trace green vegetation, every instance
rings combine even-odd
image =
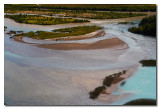
[[[105,77],[104,82],[103,80],[103,85],[110,87],[114,79],[114,76],[113,78],[111,74],[110,76]]]
[[[156,105],[157,104],[155,99],[135,99],[137,100],[133,100],[126,103],[123,105]]]
[[[17,31],[17,33],[23,33],[23,31]]]
[[[144,12],[151,11],[156,11],[156,5],[148,5],[150,4],[144,5],[146,4],[142,5],[138,4],[137,5],[135,4],[127,5],[117,4],[119,5],[111,4],[38,4],[40,5],[32,4],[5,4],[4,7],[4,11],[7,12],[25,11],[53,11],[51,12],[55,11],[66,10],[68,11],[73,10],[87,11],[86,10],[95,11],[99,10],[97,11],[140,11]]]
[[[11,34],[9,35],[13,34],[16,34],[16,31],[10,30],[12,31],[10,31],[6,34]]]
[[[143,65],[141,66],[156,66],[156,60],[143,60],[139,62]]]
[[[153,8],[157,9],[155,5],[60,5],[44,5],[40,4],[42,5],[5,5],[5,12],[12,13],[17,13],[15,12],[21,13],[25,13],[40,14],[52,16],[54,15],[62,17],[73,17],[82,18],[99,19],[109,19],[126,18],[128,17],[143,16],[147,14],[136,13],[133,13],[133,11],[139,11],[137,10],[143,11],[154,10]],[[114,12],[117,11],[128,11],[124,13],[120,12]]]
[[[110,87],[115,78],[119,77],[127,72],[125,71],[127,70],[122,70],[124,71],[111,75],[110,75],[106,77],[105,78],[103,81],[103,85],[109,87]]]
[[[6,31],[7,27],[5,25],[4,27],[4,31]]]
[[[96,90],[89,92],[91,100],[92,99],[94,99],[98,97],[100,93],[104,90],[106,90],[106,86],[109,87],[110,87],[115,78],[117,78],[126,73],[128,71],[126,70],[122,70],[124,71],[111,75],[110,75],[106,77],[105,78],[103,81],[103,86],[100,86],[94,89]]]
[[[142,14],[130,13],[125,12],[127,13],[117,12],[110,11],[112,12],[92,12],[78,13],[69,13],[64,16],[67,17],[76,17],[83,18],[98,19],[112,19],[123,18],[132,17],[139,16],[143,16],[146,14]]]
[[[90,93],[90,98],[93,99],[97,98],[102,91],[106,89],[105,86],[100,86],[96,88],[95,89],[95,90],[90,92],[89,95]]]
[[[69,18],[59,18],[47,17],[35,15],[23,15],[19,14],[21,15],[5,15],[6,18],[9,18],[15,20],[16,22],[30,24],[46,25],[54,25],[58,24],[71,23],[77,23],[86,22],[90,22],[87,20],[81,20]]]
[[[27,36],[34,39],[47,39],[61,37],[75,36],[82,35],[93,32],[97,30],[102,29],[102,27],[94,26],[80,26],[76,27],[66,28],[53,30],[52,32],[43,31],[39,31],[35,32],[31,31],[27,33],[17,34],[14,36]]]
[[[120,22],[117,24],[132,24],[132,25],[136,23],[132,22]]]
[[[139,22],[139,27],[132,27],[127,30],[129,31],[137,34],[150,35],[154,37],[156,37],[156,17],[154,14],[153,16],[147,17],[141,20],[140,24]]]

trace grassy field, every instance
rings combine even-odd
[[[58,24],[71,23],[75,23],[90,22],[87,20],[81,20],[69,18],[59,18],[47,17],[35,15],[23,15],[19,14],[21,15],[5,15],[5,18],[9,18],[15,20],[16,22],[30,24],[46,25],[54,25]]]
[[[27,33],[17,34],[14,36],[27,36],[34,39],[46,39],[55,38],[62,37],[75,36],[82,35],[93,32],[97,30],[102,29],[102,27],[94,26],[77,26],[79,27],[74,27],[61,29],[57,29],[52,31],[53,32],[42,31],[32,32],[32,31]]]

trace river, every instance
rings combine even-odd
[[[115,23],[111,24],[103,24],[105,32],[108,33],[104,37],[76,41],[74,42],[83,43],[92,43],[96,41],[115,37],[119,38],[129,45],[129,49],[125,50],[110,50],[106,49],[92,50],[55,50],[40,48],[27,44],[16,42],[12,39],[6,33],[11,30],[28,32],[29,31],[33,31],[42,30],[49,31],[54,29],[68,26],[69,25],[51,26],[44,26],[24,24],[17,23],[12,20],[5,18],[5,22],[4,25],[7,26],[7,31],[5,31],[4,40],[4,81],[4,93],[5,103],[9,105],[114,105],[118,104],[120,105],[135,98],[139,98],[143,97],[148,98],[154,98],[155,100],[156,94],[156,80],[155,82],[156,74],[156,67],[140,67],[134,75],[130,78],[126,80],[126,84],[118,87],[125,93],[131,92],[134,93],[132,98],[129,97],[120,102],[118,100],[112,103],[108,103],[100,102],[97,100],[93,100],[89,99],[88,87],[96,87],[93,85],[94,81],[98,81],[98,83],[107,75],[106,71],[114,69],[118,69],[129,68],[135,65],[139,65],[139,61],[143,59],[156,59],[156,39],[151,37],[147,37],[142,35],[138,35],[131,33],[127,31],[128,27],[134,26],[129,24],[125,25]],[[136,92],[134,89],[138,88],[143,86],[143,84],[138,84],[138,86],[131,87],[131,84],[135,83],[135,80],[142,83],[146,83],[145,88]],[[149,95],[148,92],[149,87],[146,87],[147,84],[153,84],[151,89]],[[143,80],[139,76],[144,76]],[[70,26],[76,26],[75,24]],[[31,41],[26,39],[24,40]],[[137,93],[142,92],[144,93]]]

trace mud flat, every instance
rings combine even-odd
[[[81,43],[68,43],[52,44],[47,44],[35,45],[42,48],[45,48],[59,50],[87,50],[98,49],[102,49],[106,48],[111,49],[115,48],[116,49],[123,49],[128,48],[127,44],[124,43],[124,42],[117,38],[113,38],[111,39],[107,39],[103,40],[93,43],[89,44]]]

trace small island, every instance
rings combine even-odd
[[[96,26],[77,26],[79,27],[75,27],[65,28],[52,30],[51,32],[43,31],[38,31],[34,32],[32,31],[27,33],[23,33],[14,35],[15,36],[22,36],[20,37],[24,36],[31,37],[29,38],[42,40],[44,39],[59,38],[63,37],[74,36],[84,35],[95,31],[98,30],[102,29],[102,27]]]

